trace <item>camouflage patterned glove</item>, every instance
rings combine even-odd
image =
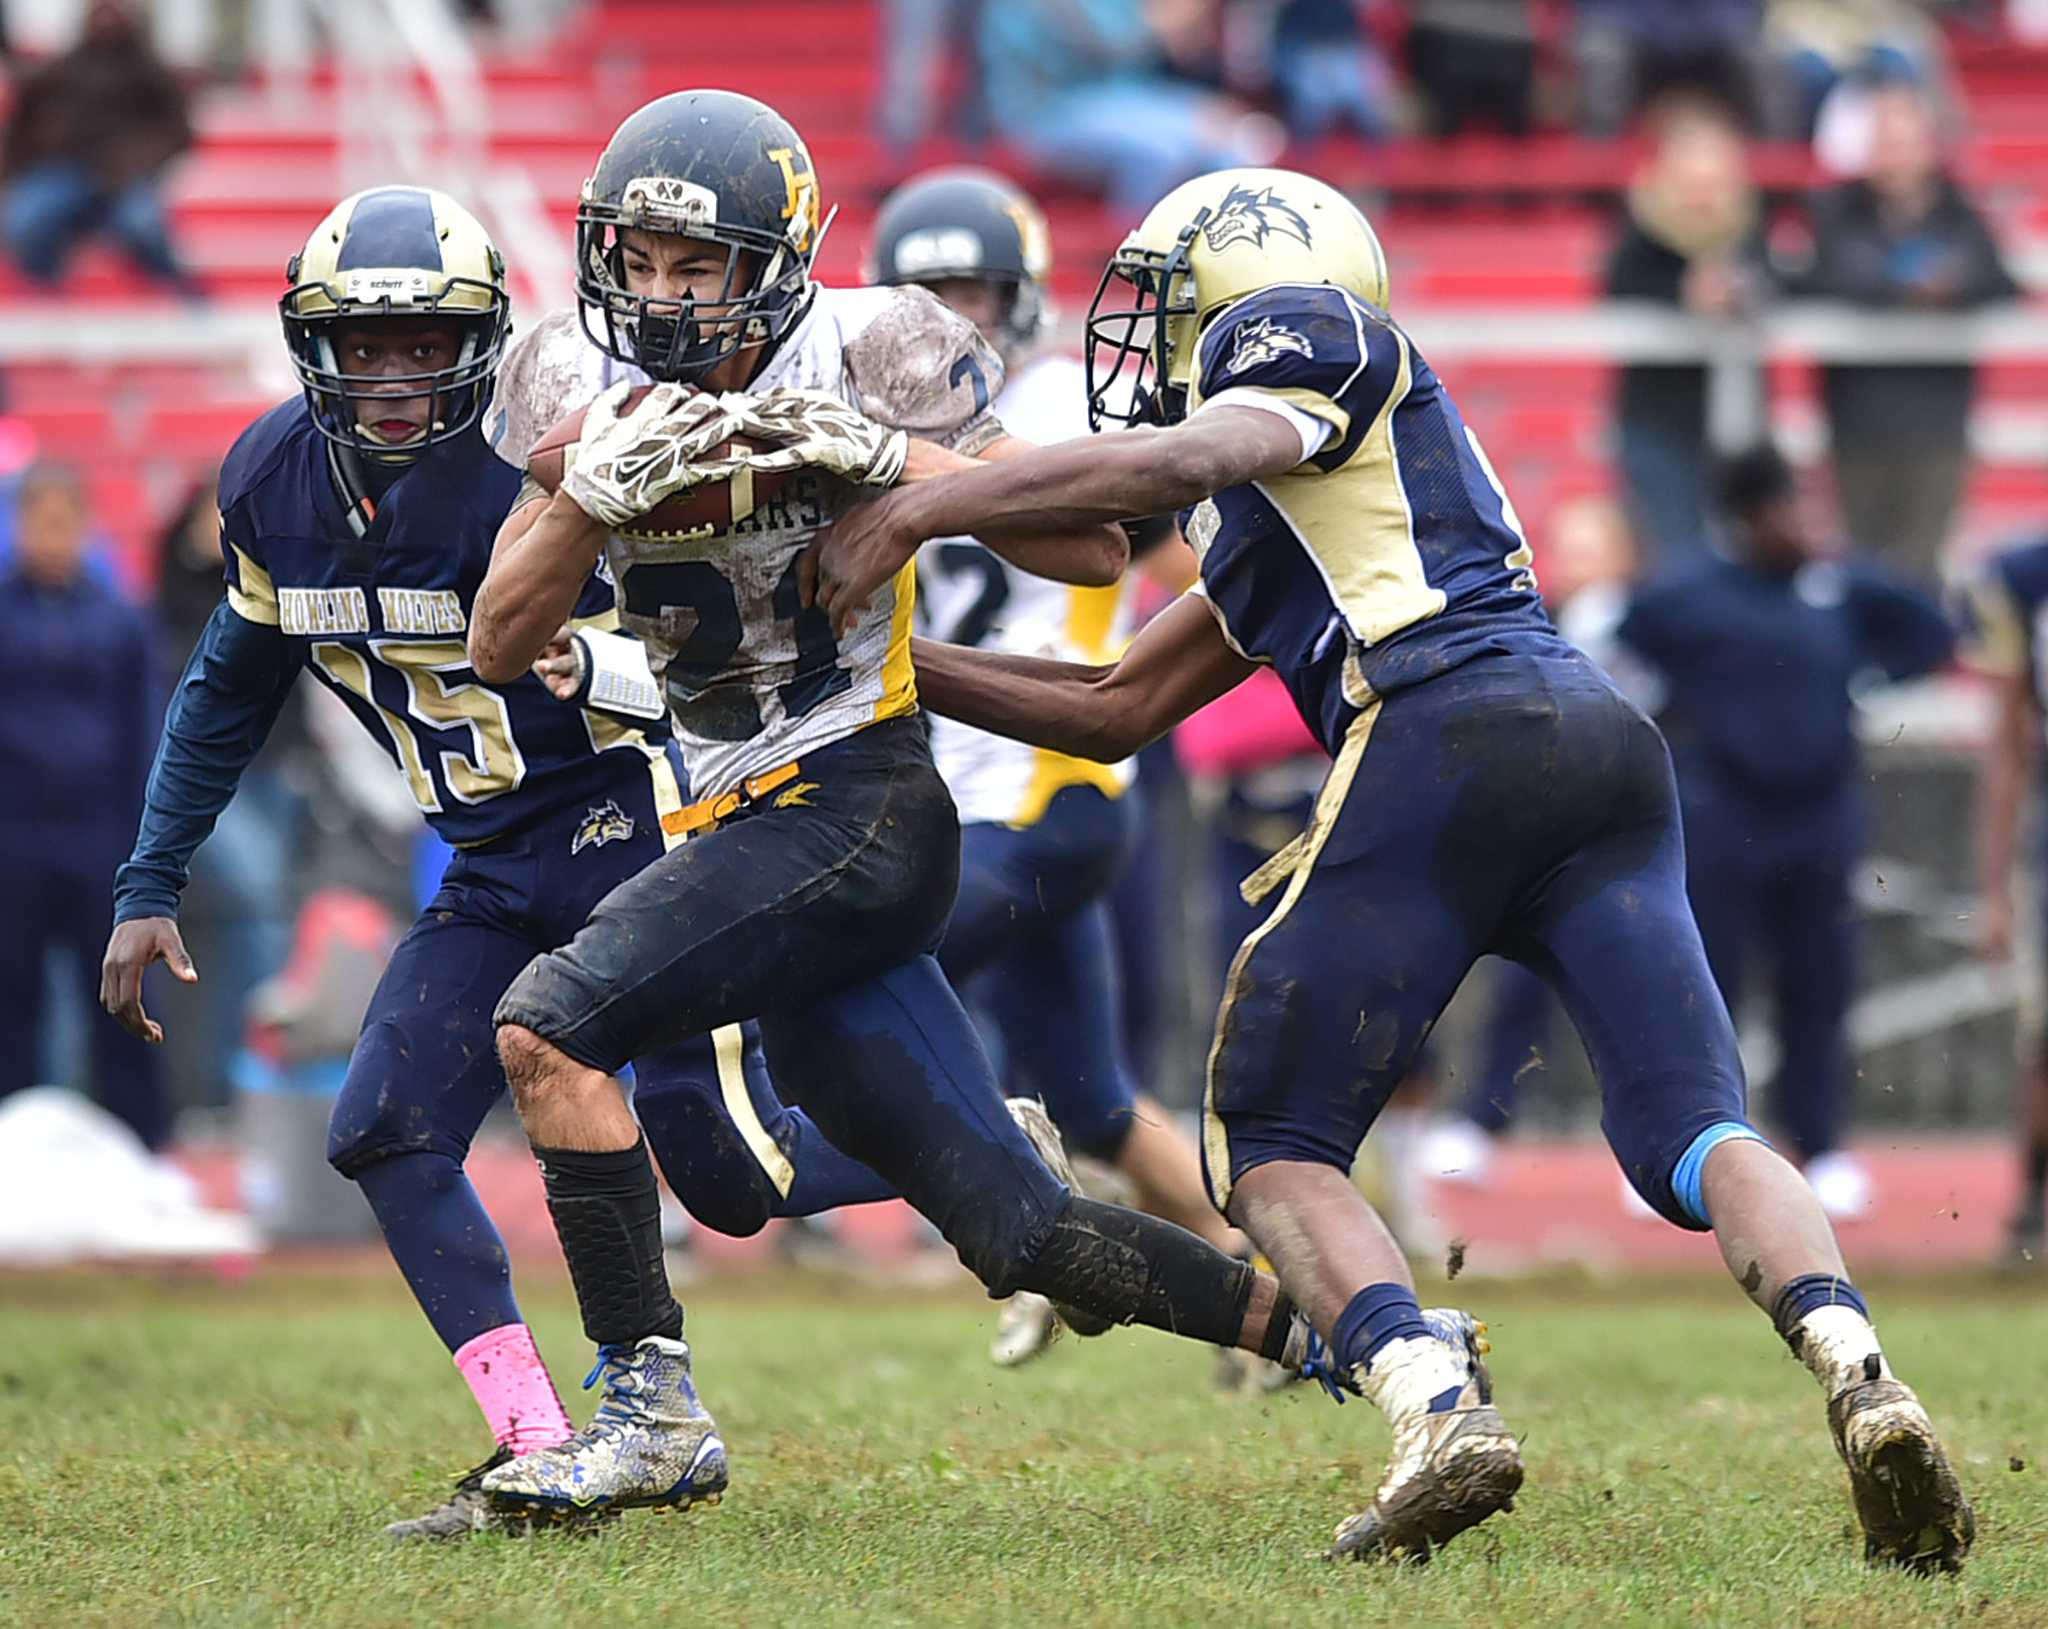
[[[562,482],[562,490],[593,519],[615,529],[632,522],[678,492],[700,484],[727,478],[740,466],[735,459],[709,460],[703,455],[729,441],[739,427],[738,398],[716,396],[674,384],[657,385],[636,408],[621,418],[617,410],[632,386],[622,381],[598,397],[586,412],[573,463]]]
[[[900,477],[907,458],[908,434],[876,423],[835,396],[822,391],[788,388],[769,391],[745,401],[741,409],[740,433],[777,444],[777,451],[749,455],[745,461],[756,471],[768,472],[817,467],[860,485],[891,486]]]

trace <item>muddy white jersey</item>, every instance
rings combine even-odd
[[[727,533],[663,542],[614,534],[606,559],[617,585],[622,627],[646,643],[653,672],[664,687],[695,797],[716,795],[881,720],[914,711],[917,696],[908,648],[916,586],[913,566],[880,590],[843,639],[835,639],[825,613],[800,606],[797,561],[814,536],[863,495],[854,486],[817,469],[801,470]],[[828,391],[879,423],[972,455],[1004,433],[991,404],[1003,381],[1002,364],[976,330],[921,288],[818,289],[810,309],[746,389],[754,395],[785,386]],[[552,425],[620,378],[644,379],[594,346],[574,309],[551,314],[511,346],[500,376],[489,431],[500,456],[518,465]]]
[[[1131,634],[1133,580],[1103,589],[1063,585],[1017,569],[969,537],[927,542],[918,557],[919,604],[923,627],[938,639],[993,650],[1098,664],[1114,661]],[[1095,785],[1113,797],[1130,785],[1130,765],[1107,766],[1024,745],[944,718],[933,717],[931,739],[935,760],[965,821],[1026,826],[1036,823],[1057,791],[1073,784]],[[994,409],[1007,434],[1043,445],[1088,434],[1085,370],[1076,358],[1048,355],[1019,369],[1002,392]]]

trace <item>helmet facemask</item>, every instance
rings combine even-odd
[[[662,382],[697,383],[722,363],[744,351],[772,346],[792,331],[808,309],[812,289],[811,265],[830,218],[799,249],[790,232],[780,233],[695,220],[639,202],[628,208],[585,198],[577,215],[577,292],[585,334],[601,349]],[[631,289],[624,266],[624,233],[635,230],[718,245],[726,252],[720,291],[714,299],[667,299],[638,294]]]
[[[474,428],[487,408],[510,331],[509,302],[500,286],[477,279],[420,272],[343,273],[338,281],[294,282],[279,304],[293,367],[305,392],[312,420],[324,437],[347,450],[385,464],[410,463],[431,448],[453,441]],[[351,374],[343,368],[334,342],[341,330],[387,318],[454,328],[462,336],[457,360],[448,367],[416,373]],[[430,401],[424,433],[403,442],[389,442],[363,426],[358,410],[360,404],[422,399]],[[407,279],[406,288],[390,289],[393,279]]]
[[[1108,262],[1090,308],[1085,333],[1085,366],[1091,427],[1099,431],[1106,426],[1171,425],[1186,416],[1187,372],[1191,365],[1198,305],[1189,247],[1209,212],[1205,210],[1178,234],[1173,248],[1163,252],[1126,244]],[[1131,303],[1104,308],[1113,288],[1121,286],[1134,291]]]

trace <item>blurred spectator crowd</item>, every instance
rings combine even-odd
[[[889,0],[882,134],[904,152],[941,125],[972,138],[994,132],[1050,174],[1105,185],[1119,202],[1138,208],[1180,180],[1209,168],[1266,161],[1285,139],[1310,140],[1344,129],[1373,141],[1401,134],[1448,136],[1483,127],[1518,136],[1542,125],[1616,136],[1646,107],[1676,89],[1712,96],[1755,135],[1805,140],[1817,132],[1834,91],[1902,80],[1940,87],[1940,17],[1990,9],[1963,0],[1271,0]]]

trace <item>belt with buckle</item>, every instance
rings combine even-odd
[[[796,779],[800,771],[799,762],[791,762],[745,780],[738,788],[689,804],[661,817],[662,830],[669,838],[684,838],[712,829]]]

